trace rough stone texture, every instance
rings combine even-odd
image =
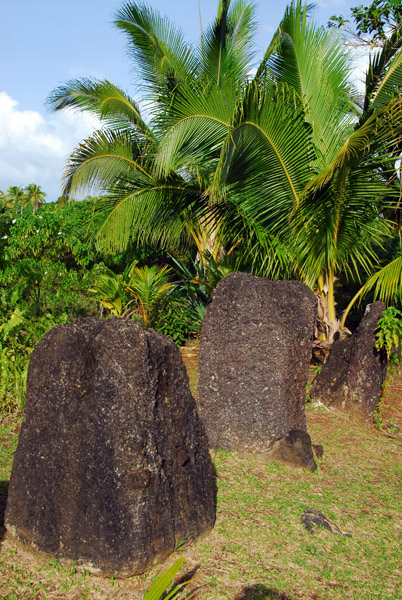
[[[281,462],[289,464],[296,467],[301,467],[313,472],[318,468],[315,462],[311,440],[311,439],[308,433],[304,431],[296,429],[292,429],[284,438],[275,442],[268,454],[271,459]]]
[[[322,458],[324,454],[324,449],[322,445],[320,445],[312,444],[312,446],[313,454],[318,458]]]
[[[365,416],[371,418],[380,399],[387,366],[385,351],[377,352],[375,348],[376,337],[375,332],[379,320],[385,307],[384,303],[376,302],[367,306],[365,314],[357,330],[352,337],[334,342],[327,361],[310,387],[310,398],[313,403],[321,402],[325,405],[347,410],[355,410]]]
[[[22,541],[59,558],[73,559],[92,571],[101,571],[106,575],[125,576],[142,572],[153,562],[164,558],[182,541],[191,539],[212,528],[215,517],[214,479],[206,435],[188,386],[188,379],[179,351],[171,340],[129,320],[100,321],[90,319],[53,327],[34,351],[29,368],[27,398],[24,419],[10,483],[6,521],[7,532]]]
[[[243,452],[262,453],[267,452],[277,440],[283,438],[292,429],[306,430],[305,409],[305,397],[317,304],[314,294],[302,283],[294,281],[271,281],[243,273],[234,273],[221,280],[216,289],[213,302],[207,309],[203,322],[199,359],[199,377],[198,402],[211,447]]]
[[[332,533],[343,536],[348,537],[352,537],[352,534],[348,533],[342,531],[337,524],[320,511],[312,509],[306,509],[301,517],[301,521],[306,530],[310,533],[314,534],[317,528],[323,528]]]

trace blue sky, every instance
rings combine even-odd
[[[33,182],[41,185],[50,202],[60,196],[60,183],[66,158],[78,142],[89,134],[94,125],[89,118],[73,113],[50,114],[45,106],[46,97],[56,86],[70,79],[83,76],[107,78],[135,96],[136,90],[133,85],[135,70],[127,55],[124,35],[112,26],[114,15],[123,2],[119,0],[70,0],[66,2],[59,0],[0,0],[0,190],[6,191],[10,185],[26,185]],[[200,29],[198,0],[154,0],[148,3],[181,27],[189,41],[197,41]],[[257,48],[261,54],[269,42],[284,12],[287,2],[282,0],[275,1],[257,0],[259,28],[256,37]],[[313,15],[318,22],[325,24],[332,14],[348,14],[350,7],[360,2],[347,0],[319,0]],[[203,25],[211,21],[216,12],[217,0],[200,0]]]

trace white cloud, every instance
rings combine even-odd
[[[97,125],[97,121],[89,115],[78,113],[68,110],[44,118],[39,112],[28,110],[19,110],[17,101],[3,91],[0,95],[0,190],[6,191],[10,185],[20,185],[24,187],[30,183],[35,183],[40,185],[47,195],[47,201],[55,201],[60,194],[61,186],[61,180],[67,158],[75,146],[83,139],[89,135]]]
[[[365,88],[365,84],[366,74],[369,64],[369,56],[370,52],[368,46],[363,46],[361,47],[353,47],[352,50],[353,70],[352,75],[352,80],[359,92],[364,93]]]

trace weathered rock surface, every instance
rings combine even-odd
[[[384,303],[376,302],[367,306],[365,314],[356,332],[349,338],[337,341],[333,344],[327,361],[323,366],[321,372],[315,379],[310,388],[310,398],[313,403],[321,402],[325,405],[347,410],[356,410],[365,417],[371,418],[380,399],[387,366],[385,351],[377,352],[375,348],[376,337],[375,332],[379,320],[385,307]]]
[[[269,451],[268,456],[273,460],[289,464],[296,467],[301,467],[313,472],[317,469],[317,466],[314,459],[313,449],[310,436],[306,431],[295,429],[293,429],[283,438],[275,442],[271,450]]]
[[[244,452],[261,453],[267,452],[275,441],[285,437],[291,429],[306,430],[305,409],[305,392],[312,349],[313,331],[316,314],[316,297],[303,283],[292,281],[271,281],[243,273],[233,273],[219,282],[212,303],[207,309],[203,320],[199,360],[199,377],[198,400],[201,416],[205,425],[211,447]]]
[[[312,509],[306,509],[301,517],[301,521],[306,530],[310,533],[314,534],[317,528],[323,528],[332,533],[343,536],[348,537],[352,537],[352,534],[348,533],[342,531],[336,523],[320,511]]]
[[[58,557],[75,560],[93,571],[99,570],[106,575],[124,576],[142,572],[152,563],[167,556],[180,542],[194,538],[212,527],[215,518],[214,481],[206,435],[188,386],[188,378],[178,350],[171,340],[130,320],[101,321],[90,319],[54,327],[33,352],[29,369],[25,415],[10,483],[6,521],[7,532],[24,542]]]

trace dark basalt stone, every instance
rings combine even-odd
[[[199,358],[199,377],[198,402],[211,447],[260,454],[271,449],[275,441],[285,437],[293,428],[306,431],[305,398],[317,305],[315,296],[303,283],[294,281],[271,281],[243,273],[233,273],[219,282],[215,292],[213,301],[207,309],[203,322]]]
[[[101,321],[90,319],[53,327],[33,352],[29,368],[25,415],[11,478],[6,516],[6,526],[9,533],[22,541],[59,558],[72,559],[92,571],[100,571],[105,575],[126,576],[143,572],[155,561],[163,559],[181,542],[193,539],[212,527],[215,519],[214,482],[206,435],[189,388],[187,375],[179,351],[171,340],[130,320]]]
[[[313,449],[310,436],[306,431],[296,429],[292,429],[284,438],[275,442],[268,456],[274,460],[288,464],[297,467],[301,467],[313,472],[317,469],[317,466],[314,459]]]
[[[301,517],[301,521],[306,530],[313,535],[318,528],[323,528],[332,533],[346,537],[352,537],[352,534],[348,533],[342,531],[337,524],[320,511],[312,509],[306,509]]]
[[[386,355],[384,351],[377,352],[375,348],[376,337],[375,332],[385,307],[384,303],[376,302],[367,306],[365,314],[356,332],[349,338],[337,341],[333,344],[327,361],[310,387],[310,398],[313,403],[321,403],[327,406],[356,411],[365,417],[371,418],[380,399],[387,366]]]

